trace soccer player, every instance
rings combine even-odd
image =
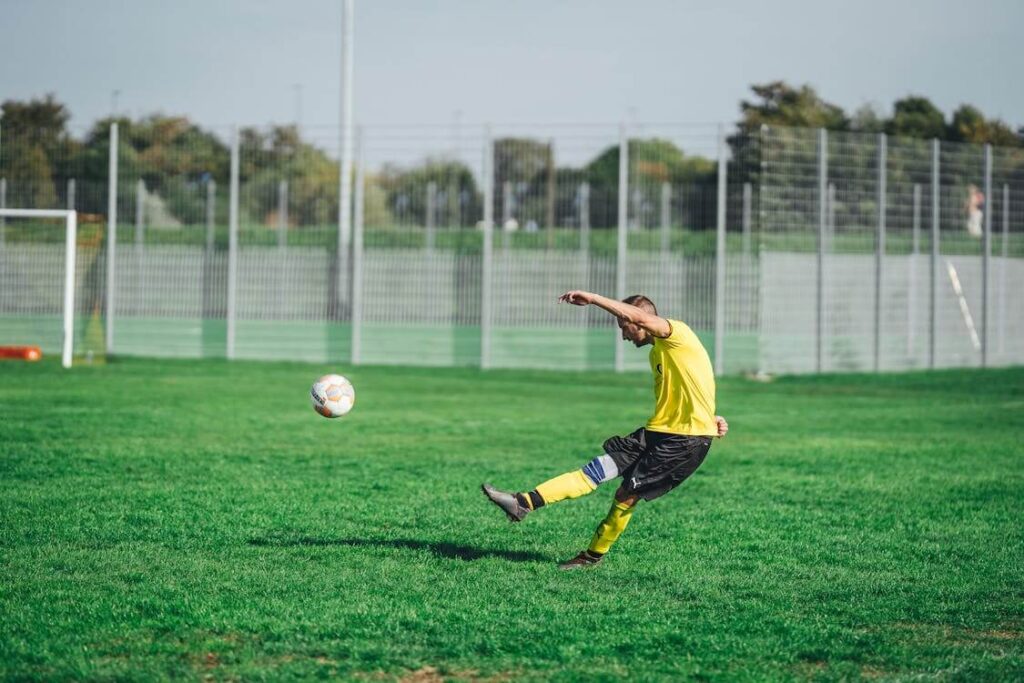
[[[542,506],[592,493],[601,484],[621,476],[622,480],[608,514],[598,526],[587,549],[558,566],[565,570],[590,567],[598,564],[626,527],[639,500],[652,500],[665,494],[680,484],[700,466],[710,449],[712,437],[726,435],[729,426],[724,418],[715,415],[715,381],[708,354],[693,331],[680,321],[660,317],[653,302],[644,295],[631,296],[620,302],[590,292],[574,290],[562,295],[558,301],[580,306],[595,305],[615,316],[623,339],[639,347],[651,345],[650,365],[654,378],[655,410],[646,424],[627,436],[613,436],[604,442],[603,453],[581,468],[556,477],[527,492],[510,493],[482,484],[483,493],[515,523]]]

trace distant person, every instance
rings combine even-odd
[[[966,206],[967,212],[967,220],[966,227],[968,234],[974,237],[981,237],[983,232],[983,222],[984,214],[985,196],[977,186],[970,184],[968,187],[968,197]]]
[[[613,436],[603,443],[604,452],[581,468],[558,476],[526,492],[515,493],[498,490],[487,484],[481,485],[485,495],[515,523],[542,506],[591,493],[601,484],[621,476],[622,480],[608,514],[598,526],[588,548],[558,567],[567,570],[589,567],[599,563],[627,525],[639,500],[652,500],[667,493],[688,478],[703,462],[715,436],[724,436],[728,430],[726,419],[715,415],[715,379],[708,354],[693,331],[682,322],[659,317],[654,303],[644,295],[631,296],[620,302],[589,292],[574,290],[561,295],[559,301],[581,306],[592,304],[604,309],[617,318],[623,340],[632,342],[636,347],[651,345],[650,364],[654,379],[655,408],[653,414],[643,427],[626,436]]]

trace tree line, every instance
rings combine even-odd
[[[110,123],[119,125],[119,190],[122,201],[131,202],[137,178],[180,224],[201,224],[205,218],[208,183],[216,183],[222,196],[227,190],[230,156],[227,141],[182,116],[148,115],[135,120],[124,117],[100,119],[79,139],[68,132],[69,109],[52,95],[26,101],[6,100],[0,115],[0,174],[8,184],[7,205],[53,207],[65,205],[68,179],[80,184],[75,208],[97,214],[106,212],[106,185]],[[1024,128],[1013,129],[1003,121],[986,117],[975,107],[963,104],[947,118],[929,99],[914,95],[896,101],[888,117],[868,106],[851,113],[821,98],[810,85],[795,87],[779,81],[751,86],[752,96],[740,102],[737,134],[728,139],[735,160],[756,152],[750,143],[765,126],[808,127],[848,132],[885,133],[897,136],[1024,148]],[[505,208],[512,206],[517,223],[547,227],[579,225],[581,186],[589,188],[589,223],[594,228],[613,226],[617,219],[619,148],[613,143],[579,167],[558,165],[552,143],[544,140],[508,137],[494,140],[495,218],[502,221]],[[326,152],[303,138],[295,125],[240,129],[242,218],[245,224],[276,224],[278,208],[277,187],[282,180],[288,183],[288,221],[295,226],[329,225],[337,215],[338,166]],[[406,221],[421,224],[429,204],[437,225],[472,226],[482,214],[482,193],[472,169],[459,160],[438,155],[409,166],[386,165],[369,178],[366,199],[366,225],[387,225]],[[633,137],[630,141],[631,176],[638,205],[654,206],[660,185],[710,187],[716,182],[716,162],[687,152],[669,139]],[[217,221],[225,222],[228,202],[218,201]],[[679,212],[698,211],[691,202]]]

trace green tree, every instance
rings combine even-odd
[[[1000,146],[1013,147],[1021,146],[1021,138],[1005,123],[997,119],[987,120],[978,108],[966,104],[960,106],[953,114],[948,129],[948,138],[954,141],[981,144],[987,143]]]
[[[184,117],[154,114],[126,125],[120,135],[125,142],[121,151],[122,156],[134,154],[134,173],[122,172],[121,177],[133,187],[135,179],[142,178],[148,192],[157,196],[162,200],[175,219],[188,224],[202,223],[206,205],[206,181],[213,178],[226,187],[230,160],[228,147],[214,135],[201,129]]]
[[[864,104],[856,110],[851,118],[850,125],[851,130],[860,133],[877,133],[884,132],[887,124],[886,120],[879,114],[875,107],[870,104]]]
[[[948,139],[957,142],[980,143],[986,142],[988,137],[988,124],[980,110],[970,105],[961,105],[953,114],[948,129]]]
[[[57,101],[51,93],[42,98],[23,102],[8,99],[0,107],[0,133],[3,137],[2,157],[0,157],[0,176],[8,178],[9,188],[8,203],[41,208],[52,208],[58,205],[57,185],[62,185],[67,159],[76,152],[77,144],[69,137],[66,127],[70,115],[65,106]]]
[[[631,196],[631,218],[648,227],[659,218],[656,208],[659,202],[662,183],[669,183],[678,199],[680,195],[679,186],[703,186],[715,181],[717,170],[716,162],[699,156],[689,156],[671,141],[657,138],[629,140],[629,153]],[[617,224],[619,145],[609,147],[585,167],[585,176],[591,186],[591,224],[595,227],[611,227]],[[685,224],[697,225],[697,213],[701,208],[690,204],[679,202]]]
[[[892,135],[914,137],[928,139],[936,138],[941,139],[945,137],[946,127],[944,116],[940,110],[928,99],[920,96],[911,96],[895,101],[893,117],[886,122],[885,132]]]
[[[449,200],[454,200],[456,216],[451,216],[446,222],[454,226],[473,225],[482,214],[482,199],[479,195],[474,177],[470,169],[462,162],[441,158],[428,158],[423,164],[409,169],[387,166],[376,177],[376,182],[387,195],[387,208],[391,215],[401,223],[412,224],[421,224],[425,222],[427,203],[426,188],[433,182],[439,194],[436,198],[437,212],[448,211]]]
[[[832,131],[848,131],[852,128],[850,119],[840,107],[822,99],[810,85],[794,87],[782,81],[751,85],[751,89],[756,97],[752,100],[743,100],[740,104],[741,118],[738,124],[738,133],[729,139],[733,160],[730,181],[737,183],[749,182],[759,186],[771,185],[779,180],[761,166],[763,144],[772,144],[775,153],[785,155],[786,158],[806,160],[805,164],[813,164],[817,154],[817,135],[807,129],[826,129]],[[796,225],[808,218],[800,203],[784,193],[758,192],[756,198],[765,214],[777,218],[780,225]],[[775,226],[759,225],[758,229],[769,230]]]
[[[250,128],[240,131],[240,181],[244,186],[243,194],[245,209],[253,221],[270,226],[276,224],[278,208],[277,187],[282,180],[288,182],[288,221],[295,225],[326,225],[336,220],[338,209],[339,168],[337,163],[328,157],[325,152],[301,140],[296,126],[276,126],[265,132]]]
[[[52,169],[41,145],[27,144],[20,140],[16,139],[4,145],[4,153],[8,160],[4,163],[3,175],[8,179],[8,191],[7,202],[8,206],[35,208],[58,208],[58,201],[52,177]]]
[[[715,161],[697,156],[688,156],[671,141],[659,138],[641,139],[629,139],[630,176],[645,182],[667,182],[676,183],[705,181],[714,176],[716,169]],[[619,145],[614,145],[607,148],[585,167],[587,179],[594,185],[617,185],[619,170]]]
[[[552,163],[553,151],[551,143],[527,138],[500,138],[494,141],[494,168],[496,185],[500,187],[505,181],[534,183],[538,180],[542,182]]]
[[[740,119],[737,124],[737,133],[729,137],[728,142],[731,149],[730,183],[761,183],[762,130],[769,127],[786,128],[823,128],[834,131],[846,131],[851,129],[852,123],[841,107],[823,100],[810,85],[792,86],[783,81],[750,85],[755,98],[740,101]],[[812,135],[785,135],[774,137],[776,141],[786,140],[786,153],[811,158],[815,153],[816,141]],[[869,123],[862,119],[861,124]]]
[[[39,147],[48,159],[55,159],[66,150],[71,140],[65,127],[71,116],[64,105],[55,100],[51,93],[40,99],[33,99],[27,102],[8,100],[1,105],[0,127],[5,142],[17,140],[26,148]]]
[[[211,133],[204,131],[184,117],[152,115],[126,127],[124,139],[138,154],[142,175],[151,189],[161,190],[167,178],[181,176],[192,180],[208,175],[227,180],[230,159],[228,147]]]
[[[850,121],[840,106],[825,102],[809,84],[795,88],[782,81],[751,85],[751,89],[757,97],[754,101],[742,100],[740,104],[741,116],[739,127],[742,131],[749,133],[758,131],[762,126],[785,126],[819,128],[825,128],[831,130],[849,130]]]
[[[501,217],[505,199],[504,193],[509,190],[512,194],[516,218],[521,224],[530,221],[546,227],[553,227],[558,221],[554,214],[556,210],[557,176],[552,142],[525,138],[499,138],[494,143],[495,193],[495,216]]]
[[[106,191],[108,179],[109,161],[110,126],[116,121],[119,126],[119,133],[131,124],[127,118],[106,118],[98,121],[92,126],[79,146],[77,153],[68,160],[66,173],[68,177],[75,178],[85,191],[78,192],[77,205],[79,210],[88,213],[107,213],[107,198]],[[122,143],[118,157],[119,175],[123,178],[137,178],[137,155],[134,150]],[[119,199],[126,202],[130,200],[131,192],[127,182],[119,182]]]

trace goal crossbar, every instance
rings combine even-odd
[[[71,367],[74,329],[74,295],[77,235],[77,212],[72,210],[24,209],[0,208],[0,218],[8,217],[17,218],[62,218],[65,222],[65,260],[63,314],[62,366],[66,368]]]

